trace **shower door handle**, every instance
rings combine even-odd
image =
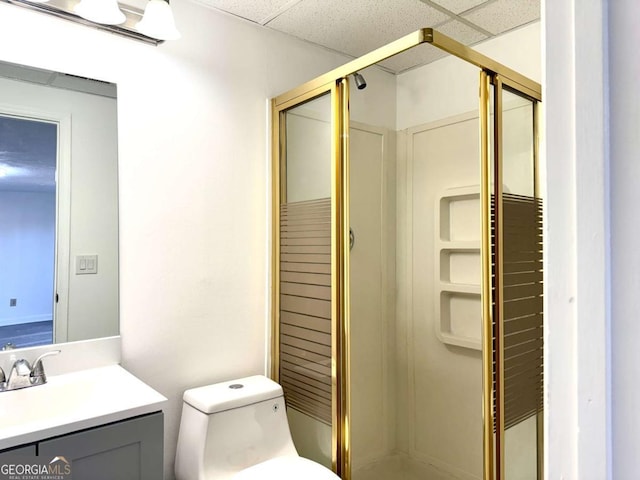
[[[350,250],[352,250],[355,244],[355,235],[353,230],[350,226],[349,231],[349,244]]]

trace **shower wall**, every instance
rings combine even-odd
[[[386,456],[395,448],[395,397],[396,383],[394,310],[395,306],[395,214],[394,210],[395,187],[394,132],[382,128],[353,122],[350,129],[351,157],[350,224],[354,234],[354,243],[350,258],[351,266],[350,270],[351,316],[351,393],[353,442],[352,453],[356,468]]]
[[[463,479],[480,478],[482,469],[482,393],[480,273],[479,133],[477,84],[479,70],[456,58],[447,58],[399,76],[398,81],[398,241],[398,297],[397,320],[399,364],[407,366],[407,386],[398,390],[404,404],[398,424],[405,426],[402,446],[408,469],[425,471],[425,478],[439,474],[450,474]]]
[[[364,91],[352,88],[350,98],[350,225],[354,235],[354,244],[350,254],[351,342],[351,403],[352,457],[354,471],[390,455],[396,448],[396,400],[395,305],[395,225],[396,77],[374,67],[362,71],[368,85]]]

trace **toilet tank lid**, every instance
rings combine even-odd
[[[186,390],[183,397],[185,402],[203,413],[210,414],[249,405],[282,396],[283,392],[279,384],[261,375],[252,376]]]

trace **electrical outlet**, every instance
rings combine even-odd
[[[14,307],[17,306],[17,299],[15,298],[11,298],[9,304],[10,307]]]

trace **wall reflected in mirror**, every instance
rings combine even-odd
[[[119,331],[118,308],[118,213],[117,190],[117,117],[115,84],[36,68],[0,62],[0,226],[0,348],[17,348],[90,339],[116,335]]]

